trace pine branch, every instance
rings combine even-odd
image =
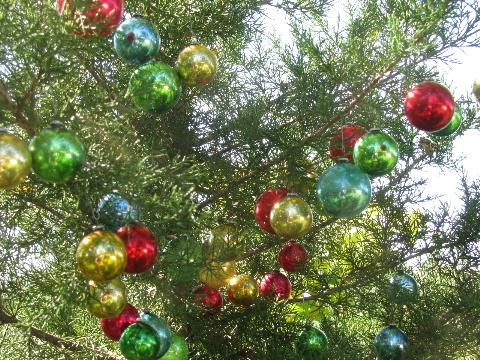
[[[11,98],[6,87],[4,83],[0,79],[0,99],[2,99],[5,104],[7,108],[15,117],[17,124],[27,132],[29,136],[34,136],[36,132],[35,131],[31,123],[23,113],[21,109],[18,105],[15,100]]]

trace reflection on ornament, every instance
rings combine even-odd
[[[270,213],[270,223],[273,229],[278,236],[288,239],[291,239],[300,237],[307,233],[311,228],[313,216],[309,204],[298,196],[293,194],[289,194],[274,204]]]
[[[230,301],[239,306],[247,306],[252,305],[255,301],[258,295],[258,286],[255,280],[251,276],[247,275],[237,275],[229,280],[227,291],[227,295]]]
[[[283,299],[285,300],[289,298],[292,287],[290,282],[288,278],[277,270],[273,270],[270,274],[265,275],[262,279],[260,283],[260,292],[265,296],[270,298],[279,299]]]
[[[432,135],[440,137],[447,136],[451,135],[457,131],[461,125],[463,118],[462,112],[461,108],[457,105],[456,104],[454,114],[452,118],[448,124],[444,129],[429,133]]]
[[[90,280],[88,283],[87,310],[93,315],[102,319],[111,318],[121,313],[125,306],[126,306],[127,300],[126,288],[122,281],[118,279],[114,279],[107,282],[97,282]]]
[[[140,215],[140,210],[137,205],[134,204],[116,194],[106,194],[98,203],[97,211],[99,222],[108,229],[114,231],[123,226],[139,221]]]
[[[208,242],[206,245],[204,256],[208,261],[223,260],[234,260],[242,251],[241,245],[239,239],[239,230],[234,224],[230,223],[217,226],[212,231]]]
[[[297,351],[301,358],[311,360],[323,359],[328,348],[328,339],[325,333],[321,330],[311,326],[310,326],[303,330],[300,334],[295,343]]]
[[[125,268],[125,273],[140,273],[148,271],[155,263],[157,255],[157,243],[153,234],[146,228],[137,224],[133,224],[122,227],[115,232],[123,240],[127,254],[127,264]]]
[[[400,271],[395,274],[389,279],[389,283],[386,287],[386,291],[389,299],[396,304],[405,305],[416,301],[418,297],[418,284],[414,278],[410,275],[402,271]]]
[[[221,294],[218,290],[207,285],[204,284],[194,291],[194,301],[198,302],[205,306],[208,309],[217,309],[222,307],[223,303],[223,298]]]
[[[120,339],[120,351],[127,360],[157,360],[160,346],[159,341],[153,329],[147,325],[137,322],[128,327],[123,333]]]
[[[179,75],[186,84],[190,86],[199,86],[208,84],[214,76],[217,70],[218,63],[216,54],[211,50],[202,45],[196,44],[198,45],[191,45],[182,50],[178,57],[176,65]]]
[[[309,255],[305,248],[301,245],[297,243],[292,241],[287,241],[283,246],[279,253],[278,258],[279,263],[283,269],[289,272],[295,272],[300,270],[304,268],[308,260]]]
[[[145,311],[141,312],[138,321],[150,327],[154,332],[157,338],[159,346],[157,354],[157,358],[162,357],[168,350],[171,344],[172,336],[170,328],[166,322],[161,318],[150,312]]]
[[[188,344],[184,338],[176,332],[172,332],[172,341],[171,345],[169,349],[161,359],[162,360],[188,360],[188,356],[189,352],[188,348]]]
[[[100,319],[100,325],[103,330],[105,335],[109,338],[114,341],[118,341],[120,338],[123,332],[129,325],[134,323],[138,320],[139,314],[136,308],[130,304],[127,304],[121,313],[111,318],[105,319]]]
[[[392,324],[386,327],[379,332],[376,337],[374,343],[375,348],[377,352],[382,360],[397,360],[403,358],[406,352],[408,344],[408,339],[404,332],[396,326]]]
[[[234,262],[210,262],[204,267],[200,269],[199,276],[200,281],[205,284],[213,288],[219,288],[223,286],[228,284],[230,278],[236,274],[236,267]]]
[[[268,189],[259,196],[256,203],[255,212],[255,217],[260,227],[269,233],[275,236],[275,232],[270,223],[270,213],[273,206],[280,200],[285,197],[288,193],[288,189],[282,187],[274,188]]]
[[[353,124],[346,124],[335,132],[330,140],[329,147],[329,152],[330,156],[334,161],[338,161],[345,158],[352,162],[353,162],[353,148],[356,143],[367,131],[363,128],[357,125]]]
[[[10,189],[21,183],[29,173],[32,161],[30,152],[26,144],[19,138],[0,129],[0,188],[5,189]]]

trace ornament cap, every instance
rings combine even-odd
[[[97,224],[92,226],[92,231],[105,230],[105,226],[100,224]]]
[[[0,128],[0,134],[9,134],[9,131],[5,128]]]
[[[381,131],[381,129],[377,128],[373,128],[368,131],[371,133],[380,133]]]
[[[296,193],[292,192],[288,192],[286,196],[295,197],[301,197]]]
[[[145,19],[145,16],[137,13],[133,15],[132,14],[132,18]]]
[[[337,164],[344,163],[348,163],[349,161],[350,160],[344,157],[339,158],[337,160]]]
[[[66,128],[64,123],[63,122],[58,120],[55,120],[50,123],[50,128],[54,130],[61,130]]]
[[[397,328],[397,325],[395,323],[391,323],[387,326],[390,328]]]

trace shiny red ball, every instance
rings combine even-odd
[[[223,297],[217,289],[210,287],[206,285],[201,285],[198,289],[194,291],[194,301],[198,302],[202,304],[209,309],[217,309],[223,306]]]
[[[71,9],[73,14],[77,10],[81,13],[76,16],[81,15],[82,19],[78,29],[75,32],[76,35],[85,36],[97,34],[96,35],[106,36],[113,32],[120,23],[123,17],[124,5],[124,0],[57,0],[57,12],[62,15],[67,5]],[[78,5],[80,8],[76,8]]]
[[[123,240],[127,254],[127,264],[125,270],[126,273],[140,273],[148,271],[154,264],[156,260],[158,248],[156,240],[153,234],[146,228],[137,224],[132,224],[119,228],[116,232],[119,237]]]
[[[275,232],[271,226],[270,221],[270,212],[273,206],[276,203],[288,194],[288,189],[282,187],[278,187],[280,188],[269,189],[262,193],[258,198],[256,203],[255,212],[255,217],[260,227],[269,233],[275,235]]]
[[[303,268],[308,260],[309,256],[308,253],[303,246],[293,241],[290,241],[285,243],[278,255],[278,261],[283,269],[289,272],[295,272]]]
[[[274,270],[273,272],[264,276],[261,281],[260,286],[260,292],[265,296],[270,298],[281,299],[288,299],[290,295],[292,287],[290,282],[288,278],[277,270]]]
[[[130,325],[136,322],[139,317],[139,314],[136,308],[130,304],[127,304],[121,313],[114,317],[113,318],[103,319],[100,320],[100,325],[103,330],[105,335],[109,338],[114,341],[119,341],[120,338],[124,330]]]
[[[405,100],[405,113],[410,123],[418,129],[430,132],[441,130],[448,125],[454,113],[455,107],[454,99],[448,89],[438,83],[432,82],[423,82],[408,91]]]
[[[353,162],[353,149],[357,141],[368,131],[364,128],[354,124],[345,124],[334,133],[330,140],[329,146],[329,150],[330,156],[335,162],[342,158],[346,158],[351,162]]]

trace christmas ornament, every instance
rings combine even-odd
[[[20,139],[0,128],[0,188],[5,189],[10,189],[21,183],[29,173],[31,165],[31,154],[26,144]]]
[[[33,138],[29,146],[32,157],[32,167],[36,174],[45,181],[59,184],[67,182],[72,179],[85,163],[86,155],[86,149],[79,137],[72,132],[66,129],[61,122],[56,121],[51,124],[50,128],[45,129]]]
[[[161,359],[162,360],[188,360],[188,356],[189,352],[188,348],[188,344],[184,338],[176,332],[172,332],[172,341],[171,345],[169,349]]]
[[[123,333],[120,339],[120,349],[124,357],[128,360],[157,360],[160,347],[159,341],[154,330],[147,325],[140,322],[131,324]]]
[[[139,314],[136,308],[130,304],[127,304],[121,313],[111,318],[105,319],[100,319],[100,325],[105,335],[109,338],[114,341],[119,341],[120,338],[124,330],[130,325],[136,322],[139,316]]]
[[[204,284],[194,291],[194,301],[198,302],[205,306],[206,308],[211,309],[218,309],[222,307],[223,303],[223,299],[221,294],[218,290],[207,285]]]
[[[234,262],[210,262],[204,267],[200,269],[199,276],[200,281],[205,284],[216,289],[228,284],[230,278],[232,278],[236,273],[236,267]]]
[[[386,287],[387,297],[388,295],[389,300],[397,304],[404,305],[414,302],[418,296],[418,285],[415,279],[410,275],[402,271],[400,271],[395,274],[389,279],[389,283]]]
[[[369,177],[356,166],[351,164],[344,160],[326,170],[320,177],[317,184],[317,196],[325,211],[334,217],[343,218],[351,218],[361,213],[369,204],[371,197],[371,185]]]
[[[195,45],[191,45],[182,50],[177,60],[176,64],[177,70],[184,83],[190,86],[199,86],[208,84],[214,76],[217,70],[218,63],[216,54],[211,50],[202,45],[197,44]]]
[[[442,137],[451,135],[457,131],[461,125],[463,118],[462,112],[461,108],[457,105],[455,105],[455,110],[452,118],[446,127],[441,130],[433,132],[431,132],[432,135]]]
[[[326,335],[323,331],[312,326],[308,326],[305,330],[302,331],[297,339],[295,344],[297,352],[300,356],[301,359],[308,360],[315,360],[319,359],[324,358],[326,352],[328,348],[328,339]]]
[[[396,326],[392,324],[386,327],[379,332],[376,337],[374,343],[375,348],[377,352],[382,360],[394,360],[401,359],[405,354],[407,349],[408,343],[408,339],[404,332]]]
[[[132,95],[133,102],[138,107],[146,111],[151,110],[156,110],[163,111],[168,109],[175,105],[181,96],[182,86],[179,78],[175,70],[168,65],[158,62],[151,62],[144,65],[135,71],[132,76],[129,83],[129,91]]]
[[[106,194],[99,202],[97,209],[98,221],[107,228],[114,231],[121,227],[138,221],[140,217],[140,210],[136,205],[116,194]]]
[[[284,275],[277,270],[275,270],[270,273],[264,276],[260,283],[260,292],[265,296],[270,298],[281,299],[288,299],[292,288],[289,279]]]
[[[120,25],[116,30],[114,36],[114,47],[118,55],[127,63],[139,65],[144,63],[158,53],[161,42],[160,36],[154,26],[147,20],[137,16],[124,21]]]
[[[480,102],[480,79],[478,79],[474,81],[473,88],[473,93],[478,101]]]
[[[228,224],[223,224],[216,227],[211,231],[210,237],[205,249],[204,256],[206,259],[211,261],[218,260],[231,260],[236,258],[240,254],[242,250],[239,238],[239,231],[235,224],[230,223]]]
[[[105,281],[113,279],[117,277],[123,272],[127,262],[127,256],[124,244],[120,238],[115,234],[109,231],[101,230],[97,230],[83,237],[78,247],[76,253],[76,259],[78,270],[88,279],[98,281]]]
[[[300,197],[294,194],[289,194],[274,204],[270,213],[270,223],[273,229],[278,236],[289,239],[301,237],[310,230],[312,223],[312,212],[309,205]]]
[[[96,282],[91,279],[88,283],[87,310],[93,315],[102,319],[115,317],[122,312],[126,305],[127,301],[126,287],[125,287],[124,283],[117,278],[107,282]]]
[[[334,161],[338,161],[340,159],[345,158],[352,162],[353,162],[353,148],[356,143],[367,131],[363,128],[357,125],[351,124],[346,124],[335,132],[330,140],[329,146],[329,150],[330,156]]]
[[[372,129],[355,143],[353,155],[355,164],[363,171],[372,176],[379,176],[384,175],[392,171],[398,161],[399,153],[399,147],[395,140],[387,134],[377,129]]]
[[[124,0],[57,0],[57,11],[59,15],[62,15],[68,8],[73,15],[74,13],[78,28],[74,33],[81,36],[96,35],[106,36],[109,35],[120,22],[123,16],[124,4]]]
[[[281,187],[277,188],[272,188],[267,190],[260,195],[257,200],[255,210],[255,217],[260,227],[269,233],[275,235],[275,232],[272,227],[270,223],[270,213],[273,206],[280,200],[285,197],[288,193],[288,189]]]
[[[162,357],[168,350],[171,344],[172,336],[170,328],[166,322],[162,319],[152,313],[147,311],[141,312],[138,321],[150,327],[154,332],[157,338],[159,346],[157,354],[157,358]]]
[[[451,94],[447,88],[435,82],[423,82],[408,91],[405,100],[405,113],[411,125],[421,130],[432,132],[440,130],[447,126],[454,112],[455,103]]]
[[[153,234],[146,228],[137,224],[133,224],[122,227],[115,232],[123,241],[127,255],[127,264],[125,268],[125,273],[140,273],[148,271],[155,263],[157,255],[157,243]]]
[[[229,281],[227,289],[227,294],[230,301],[239,306],[247,306],[252,305],[255,301],[258,295],[258,287],[256,282],[251,276],[247,275],[238,275],[231,278]]]
[[[283,246],[279,253],[278,258],[279,263],[283,269],[289,272],[295,272],[303,268],[308,260],[309,256],[308,253],[303,246],[297,243],[292,241],[287,241]]]

